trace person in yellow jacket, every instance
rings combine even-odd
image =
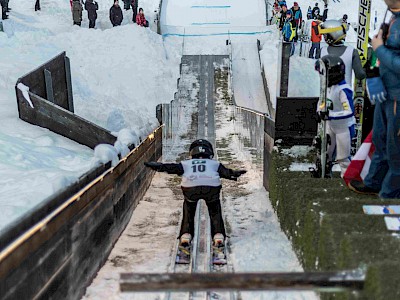
[[[286,11],[286,19],[282,29],[283,39],[284,42],[289,42],[292,44],[290,56],[292,56],[293,55],[295,50],[294,39],[296,35],[296,23],[293,17],[293,14],[291,10]]]

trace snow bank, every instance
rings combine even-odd
[[[12,9],[9,20],[4,21],[4,33],[0,33],[0,133],[0,208],[3,212],[0,217],[0,228],[17,218],[48,196],[73,182],[92,167],[97,158],[92,150],[39,127],[34,126],[19,120],[15,91],[15,84],[18,78],[29,72],[64,50],[71,60],[75,113],[107,129],[120,136],[112,150],[124,156],[129,152],[126,146],[130,142],[138,143],[139,139],[147,136],[158,124],[155,114],[156,105],[171,100],[176,89],[176,78],[178,77],[180,56],[176,46],[148,29],[132,24],[132,10],[124,11],[124,19],[123,26],[112,29],[108,14],[113,1],[98,0],[100,8],[96,30],[88,30],[87,11],[83,12],[83,27],[73,26],[69,1],[61,0],[49,0],[42,3],[42,11],[34,12],[34,2],[22,0],[9,2]],[[140,2],[153,29],[154,10],[159,4],[159,0],[148,0]],[[100,151],[102,160],[115,158]],[[21,85],[20,89],[26,94],[28,88]]]

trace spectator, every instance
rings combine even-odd
[[[346,68],[346,82],[350,85],[352,85],[352,71],[354,69],[355,77],[360,80],[366,78],[366,74],[364,69],[363,69],[358,51],[352,47],[344,45],[344,41],[346,37],[346,28],[340,21],[336,20],[328,20],[320,25],[320,34],[323,34],[325,40],[329,46],[321,48],[321,56],[330,55],[338,56],[342,59],[345,64]]]
[[[40,0],[36,0],[35,7],[35,11],[41,10],[40,4]]]
[[[119,5],[119,1],[118,0],[114,0],[114,4],[110,9],[110,20],[112,24],[114,27],[117,26],[121,25],[123,19],[123,15],[122,10]]]
[[[313,19],[312,9],[311,6],[309,6],[307,12],[307,17],[308,21],[309,19]]]
[[[350,23],[348,23],[348,15],[346,14],[344,14],[341,20],[340,20],[342,24],[346,26],[346,30],[348,31],[350,27]]]
[[[286,13],[286,20],[283,26],[282,32],[283,34],[283,38],[284,42],[288,42],[292,44],[291,49],[290,55],[291,57],[294,53],[295,48],[294,44],[294,40],[296,33],[296,24],[293,18],[292,10],[288,10]]]
[[[97,17],[98,4],[96,1],[92,0],[86,0],[85,5],[85,10],[89,11],[88,12],[89,26],[89,28],[95,28],[95,25]]]
[[[294,2],[294,4],[292,8],[291,9],[293,14],[293,18],[296,24],[296,34],[294,40],[296,43],[298,39],[298,29],[301,29],[302,27],[302,13],[301,9],[298,4],[298,2]]]
[[[286,5],[284,4],[282,5],[281,6],[281,14],[279,22],[279,30],[283,30],[282,29],[286,20],[286,14],[288,10]]]
[[[72,8],[73,24],[76,25],[81,26],[82,19],[82,15],[83,7],[81,1],[82,0],[72,0]]]
[[[132,20],[135,24],[137,18],[138,4],[138,0],[131,0],[131,4],[133,12],[133,15]]]
[[[321,19],[324,23],[327,19],[328,17],[328,6],[329,5],[325,4],[323,14]]]
[[[145,18],[145,16],[142,8],[139,8],[139,13],[136,18],[136,21],[137,25],[144,27],[148,27],[149,26],[148,22]]]
[[[318,7],[318,3],[315,3],[315,6],[312,10],[312,15],[314,19],[317,19],[320,14],[320,8]]]
[[[319,66],[321,61],[324,63],[326,69],[324,74],[327,78],[327,98],[330,101],[319,101],[317,105],[317,112],[321,120],[326,120],[326,134],[330,136],[330,142],[327,151],[327,177],[331,177],[332,166],[334,161],[338,163],[341,169],[341,178],[350,164],[351,140],[355,134],[355,124],[353,100],[353,92],[351,88],[345,81],[345,66],[343,61],[338,56],[326,55],[316,62],[315,69],[320,72]]]
[[[386,36],[385,32],[381,29],[371,42],[373,47],[380,62],[380,76],[384,87],[387,93],[386,99],[381,99],[382,102],[377,101],[375,106],[373,130],[373,142],[375,148],[368,174],[365,178],[363,182],[353,180],[349,183],[349,187],[358,193],[369,194],[378,194],[382,198],[400,198],[400,93],[400,42],[399,38],[400,32],[400,0],[384,0],[393,15],[389,25],[388,31],[390,34]],[[380,91],[369,90],[370,94],[378,94]]]
[[[129,10],[130,8],[130,6],[131,0],[123,0],[124,4],[124,8],[125,10]]]
[[[1,8],[2,16],[2,20],[4,20],[8,19],[8,16],[6,12],[7,12],[6,0],[0,0]]]
[[[321,23],[321,21],[319,20],[313,20],[311,26],[311,39],[312,45],[309,52],[309,58],[313,58],[318,59],[320,58],[321,49],[320,47],[320,43],[322,39],[322,35],[319,32],[319,26]],[[314,53],[315,51],[315,55],[314,57]]]

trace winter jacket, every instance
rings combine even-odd
[[[136,24],[140,26],[146,26],[147,22],[145,18],[145,15],[143,14],[137,14],[136,19]]]
[[[298,10],[294,10],[294,7],[292,7],[291,10],[293,14],[293,17],[298,28],[301,28],[302,18],[302,12],[300,8],[300,6]]]
[[[83,8],[81,3],[80,0],[74,0],[72,3],[72,14],[74,23],[80,23],[82,20],[82,14]]]
[[[296,24],[293,18],[290,18],[285,21],[282,31],[283,35],[283,38],[285,42],[291,42],[296,35]]]
[[[384,45],[380,46],[376,49],[376,55],[380,62],[380,75],[384,84],[390,99],[396,98],[397,102],[400,98],[400,12],[394,12],[391,20],[389,30],[386,41]]]
[[[311,40],[313,43],[317,43],[321,42],[322,38],[322,36],[323,35],[319,34],[319,27],[318,27],[320,23],[321,22],[317,21],[313,20],[311,26]]]
[[[88,12],[88,19],[93,21],[97,19],[97,17],[98,3],[93,1],[94,0],[86,0],[85,5],[85,10],[89,11]]]
[[[113,5],[110,9],[110,20],[113,26],[117,26],[121,25],[123,18],[123,16],[122,9],[118,6]]]
[[[281,31],[283,27],[286,20],[286,16],[287,10],[285,13],[282,9],[279,21],[279,28]]]
[[[313,17],[312,13],[312,9],[310,5],[308,8],[307,15],[307,19],[312,19]]]
[[[181,184],[182,188],[201,186],[221,186],[220,178],[223,178],[232,180],[236,180],[244,172],[237,171],[227,168],[222,164],[215,160],[207,159],[191,159],[189,160],[185,160],[180,163],[160,163],[155,167],[152,168],[159,172],[165,172],[169,174],[175,174],[183,177]],[[202,164],[203,169],[199,169]],[[200,174],[196,176],[195,174]]]
[[[312,16],[314,17],[318,15],[320,15],[320,8],[316,6],[312,9]]]

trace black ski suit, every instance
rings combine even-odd
[[[113,26],[117,26],[121,25],[121,24],[123,20],[123,16],[122,9],[118,6],[113,5],[110,9],[110,20]]]
[[[88,12],[89,26],[89,28],[95,28],[95,25],[97,17],[98,3],[93,1],[94,0],[86,0],[85,5],[85,10],[89,11]]]
[[[207,205],[211,222],[211,233],[213,237],[217,233],[221,233],[226,236],[222,214],[220,200],[220,193],[222,186],[205,186],[181,187],[184,197],[182,222],[179,237],[185,233],[189,233],[194,237],[194,222],[197,204],[200,199],[204,199]],[[154,163],[145,163],[145,165],[159,172],[165,172],[169,174],[175,174],[181,176],[185,173],[183,163]],[[218,170],[219,177],[237,181],[237,178],[247,171],[235,171],[226,167],[219,163]],[[202,161],[206,159],[198,159]]]

